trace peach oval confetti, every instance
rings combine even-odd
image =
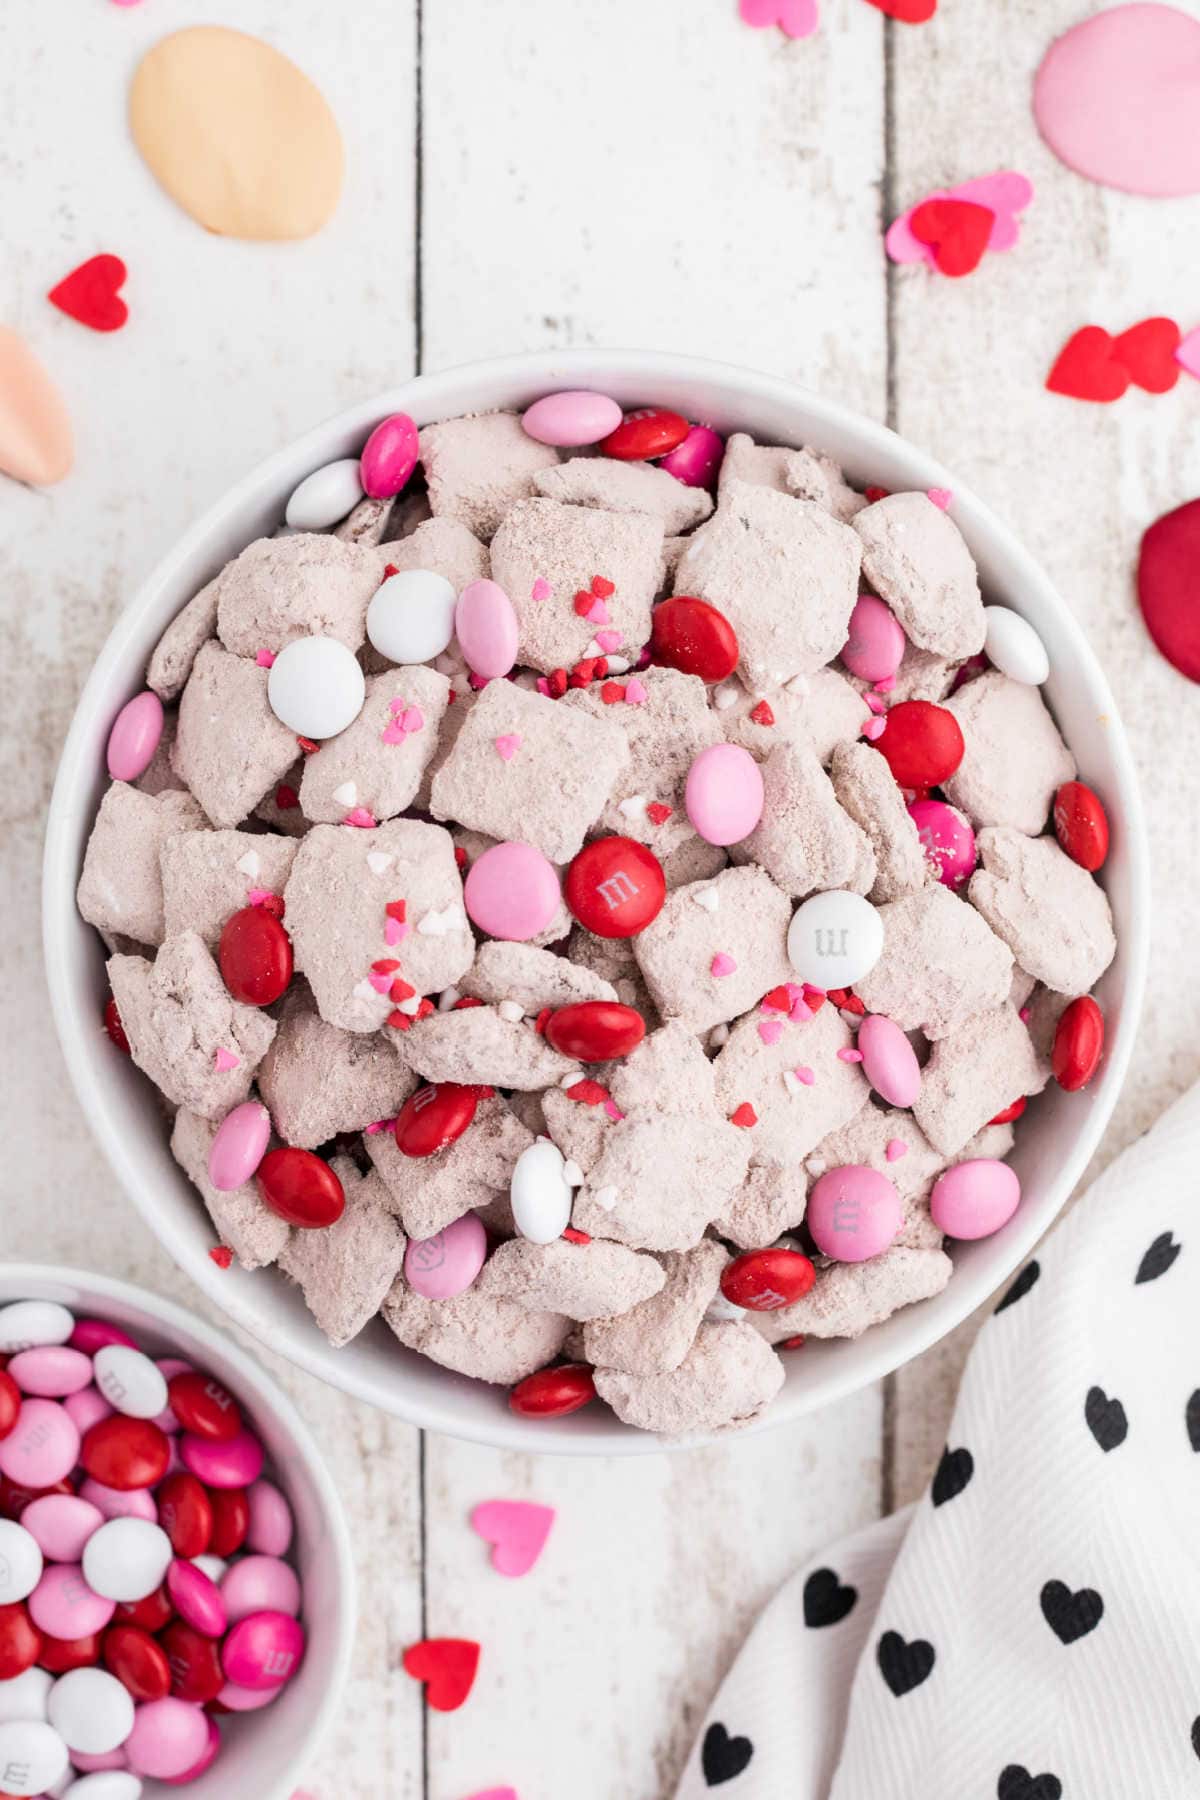
[[[0,326],[0,472],[32,486],[49,486],[65,478],[74,461],[73,431],[64,400],[40,361],[17,333]]]

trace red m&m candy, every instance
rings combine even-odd
[[[119,1602],[113,1618],[118,1623],[134,1625],[149,1633],[159,1632],[173,1615],[174,1610],[164,1583],[144,1598],[133,1602]]]
[[[102,1647],[102,1636],[97,1632],[74,1639],[59,1639],[44,1633],[41,1637],[41,1645],[37,1660],[42,1668],[53,1674],[64,1674],[76,1669],[95,1666],[100,1660]]]
[[[0,1604],[0,1681],[10,1681],[22,1674],[39,1659],[41,1636],[31,1620],[23,1601]]]
[[[1054,1076],[1063,1089],[1072,1092],[1082,1089],[1096,1072],[1103,1051],[1105,1030],[1103,1013],[1092,996],[1083,996],[1073,1001],[1061,1015],[1055,1034],[1051,1059]]]
[[[115,998],[110,996],[104,1008],[103,1019],[105,1030],[114,1044],[125,1054],[130,1054],[130,1046],[120,1017]]]
[[[224,1558],[232,1556],[245,1542],[250,1526],[251,1507],[246,1490],[241,1488],[215,1489],[208,1496],[212,1507],[213,1523],[209,1549],[212,1554]]]
[[[538,1371],[518,1383],[511,1391],[509,1398],[510,1409],[517,1414],[530,1417],[560,1417],[580,1409],[595,1397],[594,1373],[588,1365],[568,1364]]]
[[[269,1208],[288,1223],[300,1229],[319,1229],[334,1224],[344,1211],[345,1197],[341,1182],[330,1166],[312,1152],[294,1147],[283,1147],[268,1152],[257,1170],[257,1179],[262,1196]]]
[[[1062,785],[1055,794],[1052,815],[1055,833],[1062,850],[1084,869],[1093,872],[1101,867],[1106,859],[1109,846],[1109,827],[1104,807],[1094,792],[1081,782],[1071,781]]]
[[[184,1429],[196,1435],[218,1441],[227,1441],[236,1437],[242,1426],[240,1409],[228,1390],[214,1379],[195,1370],[187,1370],[173,1377],[167,1385],[171,1409]]]
[[[681,444],[690,431],[689,422],[679,414],[662,408],[643,408],[627,414],[620,425],[600,441],[599,448],[602,453],[621,460],[647,460],[664,456]]]
[[[109,1627],[102,1640],[102,1659],[106,1668],[121,1682],[136,1702],[144,1704],[163,1698],[171,1691],[171,1672],[166,1653],[157,1641],[146,1631],[134,1625],[115,1624]]]
[[[88,1475],[103,1485],[123,1492],[152,1487],[165,1476],[170,1458],[170,1445],[166,1434],[152,1421],[116,1413],[99,1421],[84,1434],[79,1458]]]
[[[7,1437],[16,1425],[21,1403],[21,1392],[13,1378],[4,1370],[0,1369],[0,1439]]]
[[[171,1692],[181,1699],[203,1704],[215,1698],[226,1682],[221,1663],[219,1640],[201,1632],[181,1619],[176,1619],[162,1632],[160,1641],[169,1667]]]
[[[661,910],[667,892],[662,866],[650,850],[630,838],[611,835],[586,844],[569,866],[564,883],[564,897],[573,916],[595,935],[610,938],[630,938],[647,927]]]
[[[461,1137],[473,1120],[480,1095],[476,1087],[453,1083],[438,1083],[422,1087],[406,1101],[396,1119],[394,1133],[397,1146],[403,1154],[416,1158],[431,1156]]]
[[[904,788],[932,788],[947,780],[959,767],[965,751],[963,735],[956,717],[945,708],[927,701],[916,700],[897,703],[883,715],[884,730],[873,742],[876,749],[884,756],[898,785]]]
[[[551,1046],[562,1054],[580,1062],[600,1062],[628,1055],[645,1037],[645,1021],[635,1009],[621,1003],[605,1001],[588,1001],[562,1007],[552,1014],[546,1022],[545,1035]]]
[[[194,1476],[178,1470],[164,1480],[155,1496],[158,1512],[158,1523],[166,1533],[177,1556],[190,1559],[207,1551],[212,1537],[213,1513],[209,1496],[201,1483]]]
[[[751,1251],[733,1259],[722,1273],[720,1285],[725,1298],[735,1305],[754,1311],[769,1311],[788,1306],[808,1293],[815,1279],[815,1269],[809,1258],[800,1252],[784,1247]]]
[[[988,1121],[989,1125],[1001,1125],[1015,1121],[1023,1115],[1027,1106],[1027,1100],[1026,1096],[1020,1096]]]
[[[734,628],[720,611],[702,599],[688,596],[678,596],[659,603],[652,616],[651,655],[654,662],[697,676],[707,683],[719,682],[732,674],[739,660],[739,644]]]
[[[280,922],[262,906],[247,906],[232,915],[223,929],[218,950],[219,966],[228,991],[237,1001],[254,1006],[266,1006],[279,999],[289,985],[293,970],[293,957],[290,939]]]

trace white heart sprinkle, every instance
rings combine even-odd
[[[712,1028],[708,1041],[714,1047],[722,1047],[729,1041],[730,1031],[728,1024],[722,1023]]]
[[[421,997],[416,994],[403,1000],[398,1003],[398,1010],[409,1016],[414,1016],[419,1012]]]
[[[606,1212],[614,1209],[619,1198],[619,1189],[613,1185],[606,1185],[594,1191],[591,1196],[597,1206]]]
[[[559,1084],[564,1090],[568,1090],[576,1084],[582,1077],[581,1072],[577,1067],[562,1077]]]
[[[394,855],[378,851],[369,851],[366,859],[368,867],[374,875],[382,875],[391,867],[395,859]]]
[[[719,909],[720,899],[719,891],[712,885],[693,891],[692,898],[695,903],[711,913],[715,913]]]
[[[827,1162],[824,1158],[818,1157],[813,1157],[808,1160],[805,1165],[807,1169],[812,1175],[816,1176],[825,1172],[828,1166]]]
[[[445,989],[438,999],[437,1005],[439,1012],[447,1012],[452,1010],[462,996],[457,989],[452,986]]]
[[[456,903],[452,903],[440,911],[430,909],[417,924],[417,932],[425,935],[444,936],[466,923],[462,907]]]
[[[497,1009],[500,1017],[508,1022],[520,1022],[524,1017],[524,1009],[514,1001],[506,999],[500,1002]]]
[[[782,1074],[782,1079],[785,1087],[789,1093],[794,1095],[801,1092],[803,1085],[792,1070],[785,1070]]]
[[[609,675],[617,675],[627,672],[632,665],[630,659],[619,654],[609,653],[606,658]]]
[[[603,654],[601,647],[596,639],[592,638],[588,643],[585,650],[585,656],[594,657]]]
[[[257,877],[261,871],[261,859],[255,851],[251,850],[246,852],[236,863],[236,868],[248,877],[253,878]]]
[[[734,704],[738,697],[738,689],[734,684],[726,683],[715,688],[713,696],[713,702],[717,710],[725,710]]]
[[[632,820],[646,817],[647,797],[644,795],[633,795],[618,803],[618,810],[626,817]]]
[[[352,809],[357,803],[357,791],[356,784],[352,781],[346,781],[334,790],[331,797],[338,804]]]
[[[387,997],[381,996],[365,977],[357,983],[352,991],[353,997],[360,1000],[371,1002],[375,1010],[379,1010],[379,1003]]]
[[[572,1187],[582,1186],[585,1178],[583,1172],[577,1163],[568,1159],[564,1164],[562,1172],[564,1180]]]

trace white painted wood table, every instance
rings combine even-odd
[[[1079,614],[1115,684],[1153,808],[1156,952],[1140,1052],[1102,1153],[1106,1161],[1198,1073],[1200,1006],[1194,956],[1197,692],[1152,653],[1134,606],[1130,569],[1143,525],[1200,490],[1200,388],[1093,409],[1045,394],[1044,371],[1070,330],[1093,319],[1117,329],[1153,312],[1200,320],[1195,257],[1200,201],[1148,202],[1100,190],[1067,174],[1036,137],[1028,105],[1031,73],[1049,40],[1086,10],[1078,0],[946,0],[932,25],[892,26],[862,0],[824,0],[821,34],[801,43],[741,26],[728,0],[357,0],[245,0],[232,10],[74,0],[68,12],[14,0],[0,21],[0,319],[26,333],[70,395],[79,437],[76,473],[47,494],[0,486],[0,601],[4,632],[4,1143],[9,1185],[0,1220],[2,1254],[87,1263],[202,1304],[132,1215],[78,1116],[49,1023],[38,943],[38,868],[44,808],[75,693],[128,594],[187,523],[262,455],[331,411],[424,369],[517,348],[585,344],[654,346],[707,354],[789,375],[890,422],[941,457],[1020,528]],[[320,1800],[456,1800],[507,1781],[524,1800],[653,1800],[669,1791],[710,1694],[758,1606],[808,1550],[918,1492],[939,1448],[970,1326],[950,1342],[831,1415],[705,1452],[613,1463],[509,1456],[419,1433],[319,1387],[266,1356],[326,1445],[355,1528],[364,1602],[354,1684],[306,1783]],[[349,173],[339,213],[320,237],[298,246],[248,245],[207,237],[166,201],[134,154],[124,125],[123,92],[139,51],[179,23],[228,16],[289,52],[324,88],[346,133]],[[1004,166],[1025,170],[1039,188],[1018,249],[959,284],[884,263],[881,225],[932,187]],[[492,1575],[465,1515],[491,1495],[533,1495],[561,1512],[542,1564],[520,1584]],[[96,250],[119,251],[130,265],[128,329],[99,339],[48,308],[45,289]],[[467,1710],[426,1716],[399,1653],[423,1632],[479,1636],[486,1662]]]

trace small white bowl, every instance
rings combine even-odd
[[[0,1307],[20,1298],[58,1301],[78,1317],[98,1317],[126,1329],[151,1355],[177,1355],[218,1379],[237,1398],[249,1424],[264,1446],[269,1472],[287,1496],[296,1524],[292,1551],[302,1582],[306,1653],[297,1674],[272,1706],[241,1716],[221,1719],[222,1751],[209,1771],[185,1790],[192,1800],[231,1800],[231,1795],[259,1800],[289,1800],[335,1714],[347,1679],[354,1645],[356,1610],[354,1559],[347,1523],[335,1488],[313,1438],[291,1402],[252,1358],[222,1333],[192,1313],[141,1288],[97,1274],[49,1265],[7,1263],[0,1268]],[[162,1800],[182,1790],[155,1780],[145,1780],[146,1800]]]
[[[1010,606],[1036,626],[1051,659],[1046,695],[1085,779],[1106,802],[1113,842],[1103,878],[1113,908],[1119,953],[1097,990],[1108,1024],[1105,1060],[1094,1085],[1075,1095],[1052,1086],[1026,1111],[1013,1159],[1025,1196],[1015,1217],[994,1237],[954,1248],[955,1274],[941,1295],[900,1312],[856,1341],[811,1342],[787,1363],[787,1383],[758,1426],[783,1424],[860,1388],[922,1352],[959,1323],[1014,1271],[1063,1205],[1097,1147],[1126,1073],[1142,1000],[1148,947],[1148,855],[1132,757],[1107,682],[1069,610],[1019,540],[943,466],[887,429],[780,379],[704,360],[656,353],[584,350],[503,358],[423,377],[344,412],[264,462],[193,526],[126,607],[96,662],[65,743],[49,816],[44,865],[44,944],[55,1019],[83,1114],[148,1225],[208,1295],[239,1323],[310,1372],[417,1425],[506,1448],[604,1454],[651,1453],[663,1440],[621,1425],[600,1405],[551,1423],[521,1419],[509,1412],[504,1391],[454,1375],[400,1347],[380,1320],[344,1349],[332,1350],[309,1316],[298,1290],[275,1272],[218,1271],[207,1257],[214,1235],[203,1206],[170,1154],[156,1095],[98,1028],[107,989],[101,941],[76,913],[74,895],[84,851],[104,786],[106,737],[119,707],[143,686],[146,662],[162,631],[192,594],[250,541],[277,528],[290,492],[310,470],[358,451],[378,419],[404,409],[421,425],[460,414],[526,404],[556,388],[594,388],[630,405],[658,402],[726,431],[747,430],[761,441],[816,445],[839,460],[853,480],[897,489],[952,489],[953,515],[973,551],[987,599]]]

